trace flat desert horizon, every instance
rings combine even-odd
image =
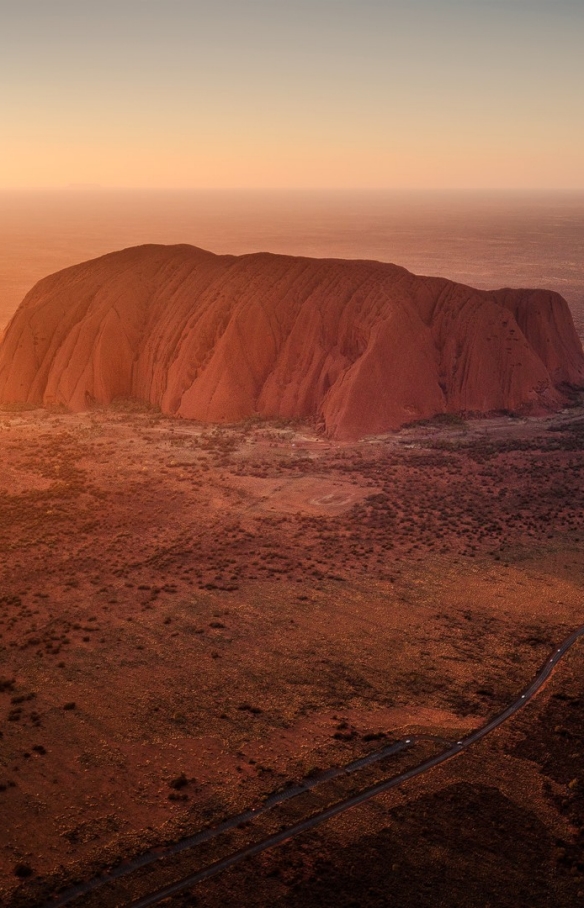
[[[398,264],[417,274],[444,277],[482,289],[507,287],[551,289],[562,294],[570,305],[579,335],[584,338],[584,191],[358,190],[128,190],[71,188],[60,190],[0,191],[0,330],[5,327],[27,292],[40,279],[63,268],[123,248],[144,243],[188,243],[216,253],[237,255],[263,251],[299,256],[370,259]]]

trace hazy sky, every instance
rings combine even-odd
[[[141,187],[584,187],[584,0],[125,0],[0,0],[0,188],[57,187],[70,184]]]

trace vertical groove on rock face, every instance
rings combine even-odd
[[[96,402],[104,405],[121,396],[134,396],[160,407],[165,413],[215,422],[236,421],[252,415],[316,418],[331,436],[346,439],[388,430],[415,419],[445,412],[531,411],[559,407],[565,402],[564,386],[584,387],[584,359],[567,304],[558,294],[539,290],[480,291],[439,278],[418,277],[395,265],[364,261],[318,260],[271,255],[219,256],[185,245],[167,247],[148,245],[107,255],[48,277],[33,287],[10,323],[0,349],[0,401],[8,402],[60,403],[76,411]]]

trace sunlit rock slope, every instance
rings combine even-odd
[[[315,418],[332,438],[350,439],[395,428],[409,421],[445,412],[488,413],[497,411],[536,412],[564,405],[566,388],[584,386],[584,356],[564,298],[550,291],[520,290],[481,291],[440,278],[419,277],[398,266],[375,262],[298,258],[261,253],[242,256],[219,256],[187,245],[169,246],[147,245],[116,252],[67,269],[43,279],[29,292],[9,325],[0,349],[0,401],[61,404],[75,411],[120,397],[135,397],[159,406],[167,414],[210,422],[236,422],[250,416]]]

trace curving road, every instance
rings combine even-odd
[[[516,700],[494,719],[433,757],[398,775],[374,785],[298,823],[268,837],[259,842],[245,847],[185,878],[131,903],[131,908],[147,908],[199,883],[246,859],[291,839],[300,834],[316,827],[327,820],[428,771],[461,753],[505,722],[532,699],[545,683],[565,654],[584,633],[584,625],[575,630],[557,647],[530,684]],[[419,739],[412,736],[382,749],[361,759],[314,777],[269,798],[260,807],[231,818],[218,826],[183,840],[175,845],[151,851],[105,875],[73,888],[45,904],[44,908],[57,908],[70,903],[117,878],[127,876],[135,870],[159,859],[194,847],[261,815],[284,801],[297,796],[324,782],[350,773],[413,746]]]

